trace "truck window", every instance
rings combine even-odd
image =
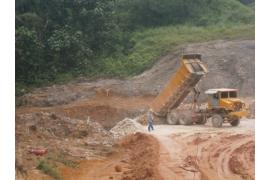
[[[228,98],[229,97],[228,94],[229,96],[228,92],[221,92],[221,98]]]
[[[218,94],[216,92],[214,95],[213,93],[213,98],[216,99],[218,99]]]
[[[236,98],[237,96],[237,92],[236,91],[233,91],[229,92],[229,97],[232,98]]]

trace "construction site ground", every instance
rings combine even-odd
[[[203,54],[203,61],[208,65],[209,73],[199,84],[199,88],[203,91],[209,88],[225,87],[238,88],[241,96],[251,108],[252,116],[248,119],[243,119],[237,128],[226,124],[221,128],[213,128],[209,122],[205,125],[198,125],[186,126],[155,123],[155,130],[149,133],[145,125],[141,125],[134,120],[146,112],[151,102],[176,70],[179,65],[179,59],[182,47],[178,47],[167,55],[161,58],[152,68],[137,76],[125,80],[113,79],[101,79],[93,81],[81,79],[65,84],[39,88],[16,99],[16,160],[16,179],[54,179],[36,166],[43,160],[55,168],[62,179],[121,179],[125,180],[134,179],[170,179],[191,179],[254,179],[254,163],[255,145],[254,141],[255,119],[255,110],[254,87],[255,77],[254,70],[255,58],[254,51],[255,47],[254,40],[224,41],[223,40],[197,44],[191,44],[184,47],[184,53],[194,52]],[[48,153],[42,156],[36,156],[30,152],[34,148],[47,149]],[[189,103],[191,99],[190,95],[180,107]],[[205,101],[205,96],[201,95],[200,103]]]
[[[198,179],[212,180],[221,179],[254,179],[254,154],[255,150],[254,141],[254,120],[250,119],[242,120],[240,127],[233,127],[226,125],[221,129],[214,128],[209,124],[205,126],[197,125],[192,126],[160,125],[155,126],[155,130],[150,133],[145,131],[146,135],[140,134],[136,134],[125,139],[126,141],[135,138],[136,142],[129,143],[131,153],[121,150],[117,155],[113,155],[104,160],[94,161],[86,161],[82,163],[82,168],[76,169],[65,168],[63,171],[65,179],[111,179],[123,179],[123,175],[132,179],[142,177],[138,179],[167,179],[174,180],[185,179],[189,180]],[[118,165],[122,169],[119,173],[115,169]],[[134,168],[131,161],[137,161]],[[148,136],[152,136],[157,139],[152,139]],[[129,172],[133,170],[135,174]],[[148,173],[143,171],[149,171]]]

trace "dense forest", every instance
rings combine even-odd
[[[16,0],[16,14],[15,18],[16,24],[16,91],[17,95],[24,93],[26,88],[45,85],[49,83],[62,82],[79,76],[88,77],[124,77],[137,74],[150,67],[159,56],[171,47],[180,43],[201,41],[219,38],[234,38],[251,36],[254,30],[254,0],[45,0]]]

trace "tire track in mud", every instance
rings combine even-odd
[[[160,159],[159,170],[164,179],[168,179],[172,180],[180,178],[190,180],[196,179],[205,180],[211,180],[222,179],[229,180],[233,179],[236,180],[244,179],[253,180],[255,172],[254,166],[255,143],[253,125],[249,124],[255,122],[247,122],[247,127],[242,126],[234,129],[228,127],[216,129],[217,128],[200,127],[196,126],[193,128],[192,126],[186,127],[176,127],[160,126],[156,127],[156,131],[153,135],[160,141]],[[161,129],[166,127],[166,130]]]

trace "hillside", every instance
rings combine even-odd
[[[119,77],[123,78],[136,75],[151,67],[163,55],[176,46],[183,44],[202,42],[218,39],[254,39],[254,8],[250,7],[249,2],[233,0],[204,0],[200,1],[192,0],[170,0],[166,1],[158,0],[128,0],[106,1],[102,0],[88,1],[62,1],[52,0],[47,3],[43,1],[17,0],[16,5],[16,95],[22,95],[30,88],[59,83],[63,83],[79,77],[93,78],[104,77]]]
[[[163,88],[166,85],[170,78],[176,71],[179,66],[181,53],[201,53],[203,62],[205,62],[209,70],[209,72],[198,85],[202,92],[200,98],[201,102],[205,100],[204,91],[210,88],[238,88],[241,97],[249,98],[253,101],[247,103],[252,105],[255,94],[255,50],[255,45],[254,40],[239,40],[229,41],[219,40],[202,43],[197,43],[179,46],[166,55],[161,57],[153,67],[139,75],[126,80],[112,79],[99,79],[95,81],[90,81],[86,79],[61,85],[55,85],[44,88],[38,88],[31,92],[24,95],[17,99],[17,103],[23,107],[17,109],[17,113],[29,113],[42,111],[59,113],[63,115],[73,117],[71,118],[85,119],[89,116],[109,129],[117,122],[127,116],[134,117],[140,114],[146,110],[153,99]],[[187,97],[186,101],[190,100]]]

